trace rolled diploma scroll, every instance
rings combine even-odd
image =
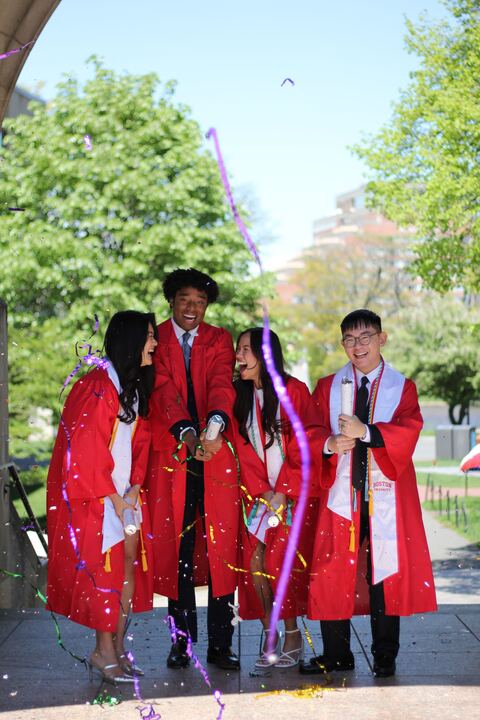
[[[217,415],[213,415],[210,419],[208,423],[205,436],[206,440],[214,440],[217,438],[220,431],[224,424],[221,416]]]
[[[353,381],[345,377],[341,380],[341,414],[351,416],[353,409]]]
[[[269,526],[273,528],[278,526],[280,522],[278,515],[274,514],[273,514],[268,518],[267,522]],[[283,505],[282,505],[274,507],[273,505],[272,508],[276,511],[281,512],[283,509]]]
[[[134,508],[125,510],[123,514],[123,518],[124,532],[129,535],[133,535],[137,532],[137,528],[135,520]]]

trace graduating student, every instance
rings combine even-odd
[[[290,424],[281,407],[270,376],[267,370],[262,349],[263,328],[253,328],[243,332],[238,338],[236,355],[240,377],[235,381],[236,399],[234,409],[236,424],[236,448],[239,459],[242,484],[246,489],[245,506],[246,524],[243,528],[241,567],[250,571],[239,575],[239,615],[244,619],[260,619],[266,634],[265,644],[255,666],[260,668],[272,665],[280,669],[297,665],[303,653],[303,639],[297,624],[297,615],[306,613],[308,570],[319,500],[311,498],[308,502],[293,570],[280,616],[285,623],[285,638],[282,649],[273,664],[266,652],[274,596],[286,549],[290,524],[295,514],[295,503],[300,492],[301,478],[301,457],[298,445]],[[305,384],[285,372],[281,344],[275,332],[269,332],[275,366],[285,382],[290,399],[307,432],[311,437],[315,429],[312,417],[310,392]],[[273,644],[279,646],[278,632]]]
[[[165,297],[171,308],[172,317],[158,326],[158,345],[154,359],[156,378],[152,400],[153,448],[147,494],[152,520],[155,564],[154,591],[169,597],[168,610],[177,628],[197,641],[197,623],[194,586],[208,584],[208,661],[223,669],[234,670],[239,669],[239,661],[231,648],[234,593],[235,589],[240,501],[235,458],[224,440],[229,430],[234,398],[232,381],[234,355],[232,339],[227,330],[204,323],[207,306],[218,298],[218,286],[212,278],[200,271],[191,268],[176,270],[166,277],[163,287]],[[184,636],[180,635],[172,645],[167,661],[169,668],[185,667],[189,663]],[[208,440],[201,434],[209,421],[215,422],[221,433],[213,440]]]
[[[105,338],[106,359],[73,385],[64,407],[47,479],[47,522],[49,547],[47,605],[48,609],[96,630],[96,645],[89,661],[90,668],[98,669],[105,681],[116,683],[133,682],[133,674],[143,674],[126,656],[123,643],[125,625],[130,605],[136,612],[151,609],[152,592],[148,513],[142,502],[142,486],[147,468],[151,434],[148,419],[150,393],[153,387],[152,355],[156,345],[154,315],[132,311],[118,312],[110,321]],[[125,511],[130,512],[130,535],[124,531]]]
[[[351,313],[341,322],[342,343],[349,362],[336,374],[320,379],[313,395],[320,423],[329,429],[330,435],[323,448],[323,471],[319,482],[329,491],[319,513],[313,556],[309,600],[309,618],[320,619],[325,653],[301,668],[301,672],[312,673],[354,669],[354,659],[350,649],[350,618],[355,614],[370,612],[375,677],[386,677],[394,674],[399,646],[400,616],[437,610],[431,563],[423,526],[412,456],[423,424],[414,383],[384,362],[381,352],[387,338],[378,315],[362,308]],[[353,388],[353,410],[342,408],[342,387],[347,385],[350,380]],[[346,402],[349,391],[344,387],[343,394]]]

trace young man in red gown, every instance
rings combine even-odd
[[[211,277],[193,268],[176,270],[166,277],[163,288],[173,316],[158,326],[158,345],[154,358],[156,379],[152,402],[153,449],[147,493],[153,528],[154,568],[154,591],[169,597],[168,611],[177,629],[197,640],[197,621],[194,586],[208,584],[208,661],[223,669],[234,670],[239,669],[239,660],[231,650],[234,591],[236,586],[237,549],[240,503],[236,461],[225,440],[231,421],[234,396],[232,381],[234,358],[232,338],[226,330],[203,322],[207,306],[218,298],[218,286]],[[189,662],[184,634],[178,634],[166,661],[169,668],[185,667]],[[212,416],[217,416],[222,428],[217,440],[207,441],[202,433]]]
[[[437,610],[430,558],[423,525],[412,457],[423,422],[420,412],[415,384],[384,362],[380,352],[387,338],[378,315],[363,309],[349,313],[341,323],[342,343],[349,362],[336,374],[320,379],[313,394],[319,421],[330,435],[322,448],[323,469],[320,478],[321,486],[327,490],[321,502],[313,555],[309,596],[309,618],[321,620],[324,653],[300,669],[306,674],[353,669],[354,659],[350,649],[350,619],[353,614],[370,613],[375,677],[386,677],[394,674],[399,646],[400,616]],[[353,408],[342,408],[342,386],[345,380],[351,381],[353,389]]]

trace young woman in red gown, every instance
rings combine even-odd
[[[262,349],[263,328],[253,328],[242,333],[238,338],[236,356],[240,377],[235,381],[236,397],[234,412],[236,423],[236,449],[240,464],[241,483],[244,494],[246,524],[242,531],[242,549],[241,566],[248,571],[239,574],[239,614],[242,619],[260,619],[267,637],[277,581],[283,564],[291,521],[295,514],[295,502],[300,492],[301,478],[301,461],[299,447],[289,422],[282,409],[266,367]],[[310,497],[307,507],[293,570],[280,615],[285,625],[285,640],[274,664],[266,654],[267,638],[255,667],[266,667],[273,664],[279,668],[297,665],[303,652],[303,639],[297,624],[297,616],[306,612],[308,569],[316,522],[318,499]],[[305,384],[284,371],[282,349],[277,335],[271,331],[270,336],[275,366],[285,382],[290,399],[311,440],[317,428],[311,418],[310,393]],[[277,522],[273,508],[277,509],[281,521]],[[279,633],[273,642],[279,646]]]
[[[154,315],[127,310],[115,314],[107,329],[105,340],[106,359],[75,383],[67,399],[62,414],[47,481],[47,517],[49,552],[47,597],[48,609],[96,630],[96,644],[88,662],[91,669],[96,668],[107,682],[132,682],[134,673],[141,674],[126,655],[123,642],[127,615],[132,604],[135,612],[151,609],[152,589],[148,514],[142,500],[142,487],[147,467],[150,443],[149,398],[153,384],[152,354],[156,345],[156,326]],[[124,531],[124,512],[131,512],[129,534]]]

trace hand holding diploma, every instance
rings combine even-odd
[[[339,424],[342,434],[348,438],[355,439],[364,437],[366,433],[367,429],[366,425],[355,415],[351,416],[342,414],[339,417]]]

